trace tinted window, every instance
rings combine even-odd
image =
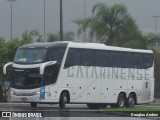
[[[125,52],[123,52],[123,67],[126,68],[133,68],[133,53]]]
[[[50,50],[48,58],[49,61],[57,61],[57,63],[61,63],[62,60],[64,55],[65,49],[61,49],[63,48],[59,49],[54,49]]]
[[[52,66],[48,66],[45,68],[44,79],[46,81],[44,81],[46,85],[52,84],[56,82],[59,70],[59,65],[50,65]]]
[[[134,54],[134,68],[143,68],[143,54],[135,53]]]
[[[148,68],[152,67],[153,63],[153,55],[151,54],[145,54],[143,55],[144,67],[145,69]]]
[[[96,66],[107,67],[108,63],[108,52],[106,51],[99,50],[97,51],[96,49],[95,54],[95,64],[94,65]]]
[[[93,61],[94,59],[93,54],[93,50],[83,49],[81,51],[81,65],[84,66],[93,66]]]
[[[121,52],[111,51],[109,53],[109,66],[112,67],[121,67],[122,65],[122,56]]]
[[[76,65],[80,65],[80,50],[78,49],[69,49],[66,60],[65,67],[75,66]]]

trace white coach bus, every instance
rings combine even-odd
[[[4,64],[3,71],[5,75],[7,66],[12,65],[11,90],[11,102],[22,102],[31,103],[31,107],[36,107],[38,103],[45,104],[59,103],[59,108],[65,108],[65,105],[70,103],[77,104],[86,104],[90,108],[104,108],[108,105],[111,105],[111,107],[132,107],[136,104],[148,103],[154,101],[154,63],[153,52],[150,50],[143,50],[126,48],[107,46],[103,44],[89,43],[80,43],[68,42],[62,41],[64,42],[40,43],[34,43],[22,46],[17,51],[13,62],[7,63],[5,66]]]

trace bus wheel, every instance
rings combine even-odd
[[[122,92],[121,94],[119,94],[117,102],[117,107],[121,108],[125,107],[125,96]]]
[[[135,98],[133,94],[130,94],[127,100],[127,105],[126,106],[130,108],[133,108],[135,104]]]
[[[32,101],[31,106],[32,108],[36,108],[37,107],[37,103],[33,102]]]
[[[69,101],[68,100],[66,92],[62,92],[64,93],[61,93],[59,103],[59,107],[61,108],[65,108],[65,104]]]

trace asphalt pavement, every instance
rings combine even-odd
[[[130,117],[128,117],[115,113],[114,114],[109,112],[110,113],[105,113],[100,109],[88,109],[86,105],[84,104],[72,104],[67,105],[65,109],[59,109],[59,106],[56,104],[53,105],[49,104],[48,105],[44,104],[37,104],[39,105],[35,108],[31,108],[30,105],[31,104],[15,103],[0,103],[0,112],[10,112],[12,117],[8,118],[0,118],[0,120],[27,120],[29,116],[30,117],[29,120],[64,120],[74,120],[72,119],[80,120],[84,120],[82,119],[89,120],[111,120],[117,120],[115,119],[122,120],[148,120],[148,118]],[[158,119],[157,117],[156,119]]]

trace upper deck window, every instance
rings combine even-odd
[[[19,48],[21,49],[18,49],[14,59],[15,64],[16,63],[40,63],[44,61],[45,59],[45,57],[47,49],[41,48],[23,48],[25,49]]]

